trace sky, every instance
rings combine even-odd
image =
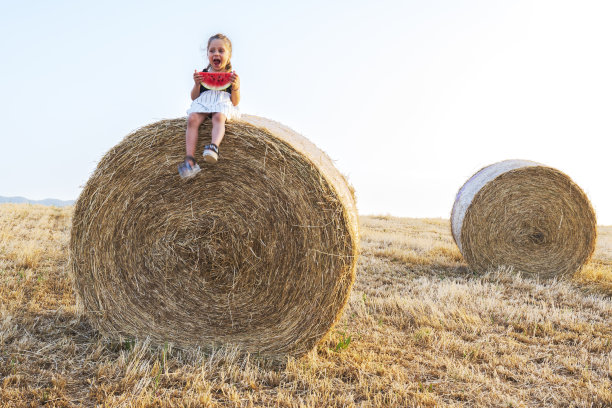
[[[232,63],[241,80],[241,112],[281,121],[312,141],[330,156],[355,189],[360,214],[386,214],[405,217],[449,217],[457,190],[481,167],[506,159],[534,160],[565,172],[586,192],[596,211],[599,224],[612,225],[611,153],[612,121],[612,1],[517,0],[325,1],[294,2],[264,1],[36,1],[22,2],[0,1],[0,141],[0,196],[76,199],[101,157],[130,132],[154,121],[184,116],[189,104],[193,70],[204,68],[206,39],[220,31],[233,41]]]

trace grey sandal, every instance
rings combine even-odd
[[[178,170],[180,177],[184,179],[188,179],[194,177],[201,169],[192,156],[186,156],[184,161],[178,165]],[[193,164],[190,163],[193,162]]]

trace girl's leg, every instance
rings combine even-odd
[[[194,157],[197,142],[198,138],[198,131],[199,127],[204,121],[208,114],[204,113],[194,112],[189,114],[187,121],[186,140],[186,155]]]
[[[223,139],[225,132],[226,116],[222,113],[217,112],[212,114],[212,139],[211,143],[214,144],[218,147]]]

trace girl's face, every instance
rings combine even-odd
[[[230,58],[230,51],[226,45],[225,41],[219,39],[215,39],[210,42],[208,49],[208,56],[209,62],[214,71],[220,71],[224,70]]]

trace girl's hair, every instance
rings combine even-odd
[[[226,36],[223,34],[219,33],[210,37],[207,44],[206,51],[208,54],[208,50],[212,41],[216,39],[218,39],[224,41],[229,50],[230,55],[228,59],[228,61],[225,67],[225,68],[228,72],[232,71],[232,67],[230,59],[231,59],[232,51],[232,45],[230,39]],[[206,69],[207,71],[212,66],[209,64]]]

